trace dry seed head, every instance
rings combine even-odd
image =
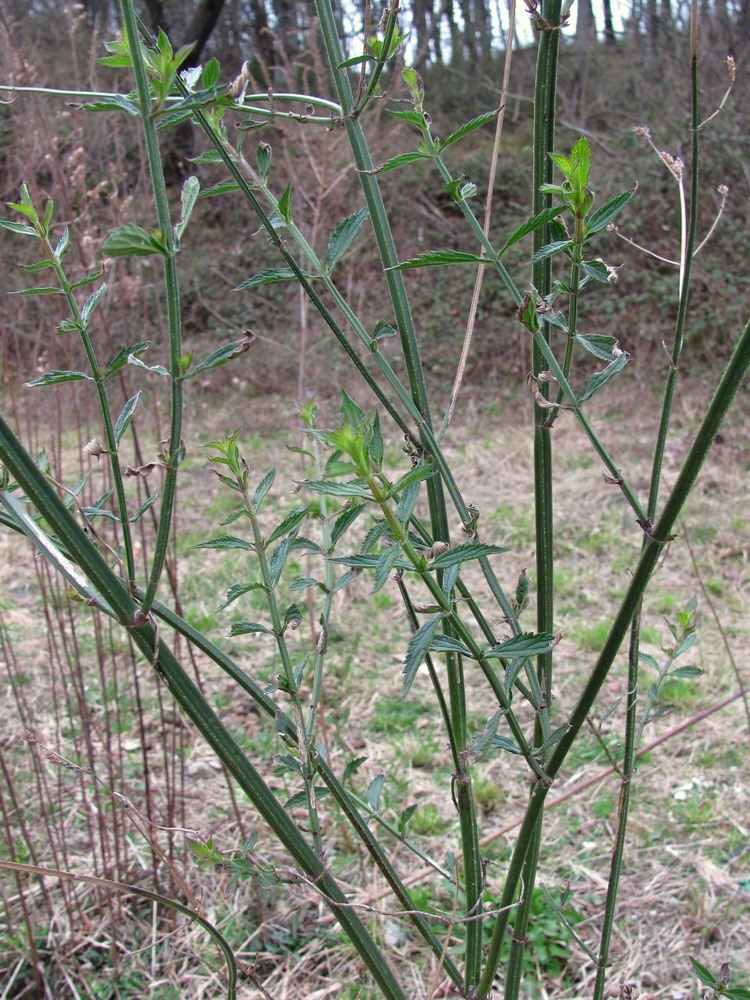
[[[651,136],[650,129],[646,126],[633,126],[633,132],[637,137],[644,138],[648,141],[651,141]]]
[[[733,85],[735,81],[736,77],[736,62],[734,56],[730,54],[728,55],[726,60],[730,78],[730,84]]]
[[[98,462],[102,454],[105,454],[105,450],[97,440],[96,438],[93,438],[85,444],[83,448],[83,452],[93,457]]]
[[[428,550],[426,554],[428,559],[431,560],[448,550],[449,544],[444,541],[436,541]]]
[[[717,189],[717,191],[723,199],[727,197],[729,192],[729,187],[725,184],[721,184]]]

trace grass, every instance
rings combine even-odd
[[[698,950],[721,959],[730,947],[737,965],[748,964],[750,942],[741,926],[749,911],[738,888],[733,912],[718,920],[709,940],[703,923],[717,876],[713,868],[696,869],[691,859],[706,858],[736,885],[742,872],[741,836],[735,824],[737,795],[748,795],[748,757],[733,740],[742,718],[737,704],[689,733],[651,753],[638,769],[635,820],[627,861],[617,953],[622,975],[653,991],[655,982],[689,983],[684,954]],[[401,664],[393,654],[395,633],[408,638],[395,591],[388,584],[362,616],[357,594],[364,599],[369,583],[355,580],[345,623],[340,601],[333,616],[332,671],[324,696],[325,725],[335,759],[364,755],[369,758],[353,785],[363,796],[374,776],[385,770],[384,817],[395,824],[406,805],[418,804],[406,830],[437,861],[456,848],[454,814],[445,806],[451,766],[433,766],[442,741],[433,713],[420,702],[419,682],[407,701],[399,698]],[[294,910],[288,888],[267,889],[256,899],[249,884],[224,897],[225,881],[196,869],[176,837],[174,858],[194,892],[202,893],[246,960],[262,969],[278,997],[293,997],[337,976],[344,984],[357,974],[338,965],[336,935],[326,944],[334,964],[326,972],[303,960],[320,933],[304,890],[294,890]],[[604,782],[551,812],[542,876],[554,884],[570,883],[577,930],[584,938],[601,902],[600,880],[608,864],[607,831],[616,807],[616,782]],[[29,717],[61,753],[74,755],[81,723],[75,712],[62,730],[47,729],[50,675],[27,664],[46,662],[48,641],[28,626],[33,609],[29,595],[40,592],[16,556],[19,544],[3,535],[5,592],[24,595],[2,611],[4,627],[28,660],[10,685],[28,707]],[[616,567],[592,576],[591,548],[584,532],[575,545],[566,546],[566,568],[557,585],[571,598],[564,609],[564,659],[571,681],[605,636],[609,592],[622,587],[622,571]],[[236,850],[241,837],[220,772],[200,766],[207,758],[204,744],[185,733],[179,753],[194,783],[179,824],[213,837],[222,850]],[[221,564],[206,550],[187,551],[181,542],[179,560],[186,612],[221,635],[230,620],[258,610],[255,598],[213,617],[229,583],[243,577],[242,559]],[[732,686],[710,616],[702,614],[698,652],[705,675],[696,682],[672,681],[663,696],[676,706],[672,714],[645,731],[646,743],[717,699]],[[264,762],[270,780],[284,799],[284,779],[273,777],[276,741],[220,674],[203,663],[200,670],[213,700],[241,744]],[[484,837],[523,811],[523,792],[514,779],[513,761],[480,761],[475,781]],[[685,551],[675,545],[656,578],[654,606],[643,633],[656,653],[666,638],[664,620],[697,589]],[[693,507],[718,526],[714,534],[692,539],[699,565],[710,565],[738,518],[727,480],[718,496],[713,486],[725,458],[710,466]],[[541,969],[543,949],[564,949],[566,958],[557,972],[544,972],[546,996],[585,995],[591,972],[588,960],[558,923],[539,938],[535,953]],[[121,742],[118,785],[142,812],[145,807],[138,728],[133,728],[133,697],[124,700],[120,683],[118,716]],[[209,495],[206,511],[197,501],[206,497],[204,467],[193,461],[181,493],[181,510],[190,510],[186,542],[217,534],[227,510]],[[190,954],[211,955],[194,932],[174,944],[180,957],[157,990],[176,991],[189,970],[190,982],[210,982],[210,976]],[[492,492],[500,524],[508,523],[527,489],[525,466],[506,465],[501,481],[506,500]],[[600,489],[598,471],[565,461],[561,505]],[[561,791],[607,765],[593,739],[574,750]],[[165,737],[174,747],[174,726],[161,716],[158,697],[150,685],[141,694],[148,741]],[[15,785],[29,802],[23,811],[33,830],[31,788],[35,769],[24,754],[3,752]],[[239,659],[271,683],[274,674],[260,644],[241,638],[232,642]],[[337,868],[344,873],[356,866],[360,846],[330,827]],[[47,955],[48,974],[98,975],[86,955],[68,959]],[[717,593],[724,625],[741,643],[748,633],[747,618]],[[81,865],[90,865],[96,841],[79,811],[73,824]],[[747,554],[721,560],[726,595],[747,575]],[[177,758],[149,749],[154,788],[162,788]],[[133,951],[146,932],[144,919],[131,913],[117,932]],[[601,713],[623,698],[623,675],[616,669],[604,690]],[[96,649],[91,616],[78,611],[75,624],[84,648]],[[123,991],[144,981],[137,954],[123,968]],[[502,573],[513,581],[526,556],[514,550],[501,560]],[[710,790],[692,786],[684,799],[676,797],[678,790],[706,771],[717,777]],[[282,488],[267,512],[269,523],[295,501]],[[468,687],[471,726],[479,732],[486,715]],[[75,781],[60,788],[59,816],[69,814]],[[17,856],[46,850],[33,831],[29,841],[18,842]],[[487,477],[469,478],[469,492],[483,503]],[[266,401],[267,428],[282,426],[285,418]],[[8,970],[19,947],[3,932]],[[298,478],[292,455],[278,480]],[[502,837],[484,850],[507,858]],[[556,713],[566,711],[566,685],[562,682]],[[600,624],[588,626],[592,606],[602,610]],[[12,713],[4,720],[7,732],[20,732]],[[261,438],[264,452],[274,450],[270,430]],[[243,806],[246,836],[256,825]],[[215,412],[216,430],[226,425],[226,413]],[[471,463],[471,455],[461,446],[459,462]],[[263,850],[274,857],[274,844],[263,840]],[[289,580],[305,568],[300,563],[289,571]],[[246,946],[247,926],[258,928]],[[115,692],[111,681],[106,692],[109,705]],[[426,996],[424,985],[415,987],[415,997]],[[567,446],[576,449],[575,436],[566,436]],[[138,857],[150,849],[141,841]],[[288,956],[298,955],[292,972]],[[82,791],[84,806],[92,790]]]

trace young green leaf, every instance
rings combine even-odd
[[[472,264],[487,263],[486,259],[479,257],[474,254],[450,250],[429,251],[409,260],[390,267],[384,270],[403,270],[433,266],[441,266],[459,264]]]
[[[417,111],[401,111],[388,109],[388,113],[394,117],[409,124],[413,125],[421,131],[425,130],[427,126],[425,115]]]
[[[271,534],[268,539],[268,543],[271,543],[290,532],[299,525],[310,510],[310,504],[308,506],[300,508],[296,508],[289,512]]]
[[[484,113],[468,121],[453,133],[441,142],[441,151],[488,123],[497,117],[500,109],[497,109]]]
[[[532,255],[532,263],[538,262],[554,255],[558,253],[563,252],[569,249],[573,246],[573,241],[568,239],[554,241],[548,244]]]
[[[278,203],[278,211],[281,216],[287,223],[291,221],[291,205],[293,193],[292,191],[291,182],[289,182],[286,187]]]
[[[467,657],[472,658],[472,654],[467,646],[455,637],[443,634],[439,634],[434,636],[429,647],[431,651],[441,652],[456,653]]]
[[[366,505],[362,504],[352,505],[342,512],[335,520],[331,533],[331,543],[334,547],[338,541],[360,514],[366,509]]]
[[[635,192],[635,188],[624,192],[609,201],[602,207],[592,214],[585,228],[584,240],[588,240],[593,235],[606,227],[632,198]]]
[[[115,440],[118,445],[131,422],[141,394],[140,390],[127,401],[116,422],[114,430]]]
[[[182,213],[180,221],[174,227],[174,234],[177,245],[179,245],[181,238],[188,224],[200,192],[200,184],[197,177],[191,176],[186,180],[181,193]]]
[[[549,633],[534,634],[530,633],[521,633],[507,640],[488,650],[484,655],[489,658],[497,658],[510,660],[545,654],[549,651],[551,644],[554,640],[554,636]]]
[[[135,524],[157,501],[159,494],[153,494],[141,503],[136,511],[132,516],[128,518],[129,523]]]
[[[224,535],[189,546],[189,550],[198,549],[216,549],[220,550],[235,549],[246,551],[253,551],[253,546],[244,539],[234,536]]]
[[[253,622],[238,621],[233,623],[226,637],[233,637],[241,635],[257,633],[273,635],[273,632],[265,626],[259,623]]]
[[[49,385],[72,381],[84,380],[93,381],[92,377],[82,372],[76,371],[53,370],[32,381],[25,383],[25,386],[30,387],[44,386]]]
[[[112,360],[103,374],[103,378],[108,378],[126,364],[130,356],[137,357],[145,352],[150,346],[151,341],[144,341],[121,348]]]
[[[369,213],[368,207],[364,207],[351,214],[336,227],[329,238],[326,258],[328,269],[332,270],[352,244],[362,226],[368,217]]]
[[[508,552],[507,548],[494,545],[476,542],[470,542],[448,549],[436,557],[430,564],[432,569],[442,569],[471,560],[483,557]]]
[[[0,228],[2,228],[15,233],[34,237],[38,238],[38,233],[32,226],[22,223],[11,222],[4,220],[0,220]]]
[[[287,559],[290,545],[296,536],[296,531],[286,536],[274,550],[269,561],[268,567],[270,579],[270,584],[273,588],[278,584],[282,571]]]
[[[249,333],[239,340],[223,345],[212,352],[204,359],[189,370],[185,377],[191,378],[223,365],[248,351],[255,340],[254,334]]]
[[[94,310],[101,301],[106,291],[106,284],[102,284],[96,291],[91,294],[81,309],[81,317],[84,327],[87,327],[90,317]]]
[[[372,501],[373,499],[366,486],[362,480],[355,480],[347,483],[323,480],[302,480],[298,485],[326,495],[349,497],[356,497]]]
[[[234,288],[233,291],[238,291],[259,286],[269,283],[293,279],[296,277],[294,272],[289,267],[276,267],[267,269],[247,279]]]
[[[346,783],[368,758],[365,756],[355,758],[348,762],[345,768],[342,779],[342,784]]]
[[[385,774],[380,774],[369,784],[367,791],[367,800],[372,810],[376,812],[379,810],[382,791],[386,778]]]
[[[431,645],[436,628],[445,615],[439,614],[424,622],[413,635],[409,643],[404,661],[403,674],[404,679],[403,684],[402,697],[406,697],[412,685],[418,669],[421,664]]]
[[[710,988],[715,988],[718,984],[718,982],[714,975],[703,965],[691,956],[688,956],[694,972],[697,977],[702,983]]]
[[[375,580],[372,591],[373,594],[377,593],[383,586],[387,580],[390,573],[394,567],[400,555],[400,549],[398,545],[393,545],[384,552],[379,558],[376,567]]]
[[[265,590],[264,586],[259,583],[246,583],[244,584],[237,584],[233,586],[227,591],[226,598],[213,614],[217,614],[223,610],[232,603],[245,594],[257,589],[261,590]]]
[[[594,374],[589,380],[583,393],[579,398],[579,402],[584,402],[590,398],[598,391],[618,372],[622,370],[629,360],[629,354],[623,351],[620,355],[603,370]]]
[[[483,731],[475,736],[472,740],[471,745],[471,749],[473,753],[480,754],[490,745],[496,734],[503,713],[500,709],[489,719]]]
[[[253,508],[257,511],[261,505],[262,501],[267,494],[275,479],[277,469],[274,467],[265,475],[257,487],[254,493],[252,502]]]
[[[110,112],[115,111],[124,112],[133,118],[139,116],[139,109],[137,104],[127,96],[118,94],[113,94],[105,99],[84,104],[83,109],[90,112]],[[98,60],[97,61],[102,62],[105,60]]]
[[[549,223],[558,216],[565,210],[565,206],[557,205],[546,209],[540,212],[528,219],[517,228],[506,241],[500,250],[498,256],[502,255],[508,249],[524,237]]]
[[[612,352],[618,342],[616,338],[602,335],[584,335],[576,334],[574,338],[577,343],[590,353],[601,360],[612,361],[617,357]]]
[[[384,163],[370,170],[364,171],[364,173],[373,174],[388,172],[419,160],[429,159],[428,154],[420,152],[410,152],[397,155],[384,162]]]
[[[151,233],[134,224],[127,224],[114,229],[104,242],[102,249],[103,255],[111,257],[130,256],[168,255],[168,251],[159,234]]]

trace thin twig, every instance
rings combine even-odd
[[[713,618],[722,640],[727,655],[742,695],[743,704],[747,721],[748,734],[750,738],[750,703],[747,696],[747,690],[742,691],[744,682],[735,659],[725,630],[722,625],[720,617],[705,585],[702,573],[698,564],[685,523],[680,521],[680,531],[686,545],[694,572],[704,598]]]
[[[483,282],[485,268],[482,264],[477,271],[463,344],[455,378],[446,412],[436,440],[441,440],[450,422],[464,375],[472,340],[480,295]],[[484,222],[484,235],[489,237],[492,208],[493,193],[507,101],[512,54],[512,44],[509,43],[506,48],[500,107],[498,111],[493,148],[491,157]],[[510,0],[508,38],[511,39],[515,18],[515,0]],[[484,248],[480,255],[485,256]]]

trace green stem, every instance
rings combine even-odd
[[[176,492],[177,471],[182,452],[182,420],[183,398],[180,362],[182,351],[182,337],[179,294],[172,225],[155,123],[150,113],[150,92],[132,0],[122,0],[123,25],[131,56],[139,104],[144,142],[153,192],[158,226],[167,252],[164,258],[164,285],[169,344],[170,400],[170,428],[169,439],[165,449],[165,469],[158,525],[151,568],[143,603],[143,614],[148,614],[155,598],[168,550]]]
[[[679,364],[684,343],[692,267],[697,228],[699,185],[699,120],[697,53],[694,45],[691,55],[691,190],[690,213],[686,236],[683,240],[678,307],[671,361],[667,377],[652,467],[646,524],[650,525],[656,517],[663,461],[668,435]],[[611,861],[593,1000],[602,1000],[606,982],[606,972],[625,848],[631,791],[637,748],[643,726],[636,736],[638,701],[641,601],[634,615],[630,641],[624,753],[622,765],[622,781],[614,846]],[[692,3],[693,41],[697,33],[698,4]],[[684,216],[681,231],[685,233]]]
[[[58,254],[53,248],[46,233],[39,231],[40,238],[65,296],[69,309],[78,328],[81,341],[94,379],[104,426],[107,448],[118,507],[117,514],[121,529],[127,581],[131,590],[135,588],[135,561],[122,471],[119,459],[118,448],[104,377],[96,356],[92,342],[73,293],[73,286],[68,280]]]

